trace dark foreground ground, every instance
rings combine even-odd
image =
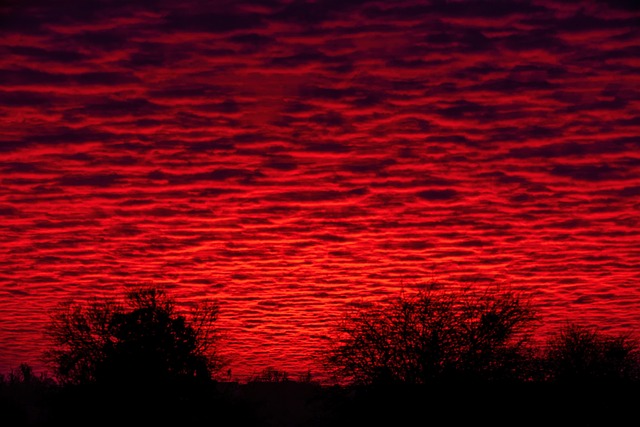
[[[27,384],[3,388],[0,397],[0,424],[6,427],[39,426],[203,426],[308,427],[375,426],[537,426],[614,426],[640,425],[640,387],[636,385],[578,385],[526,384],[496,386],[460,384],[425,387],[344,387],[290,381],[286,382],[222,383],[198,389],[176,391],[147,388],[96,389],[87,387],[63,390],[57,387],[31,387]]]

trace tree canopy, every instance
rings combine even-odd
[[[426,384],[440,381],[502,381],[518,379],[526,375],[530,336],[537,319],[535,311],[529,302],[516,293],[502,290],[475,291],[468,288],[458,288],[453,291],[420,290],[412,294],[404,293],[389,303],[357,308],[346,314],[336,331],[338,337],[326,360],[328,366],[340,379],[357,384],[388,383]]]
[[[47,335],[53,348],[45,353],[45,358],[53,367],[55,375],[61,382],[75,384],[93,383],[134,382],[148,385],[187,380],[208,380],[225,364],[217,349],[219,335],[215,328],[219,307],[215,301],[203,301],[188,315],[177,312],[175,300],[158,287],[138,287],[125,293],[123,300],[113,298],[100,300],[94,299],[86,304],[67,302],[61,305],[53,313],[47,329]]]
[[[591,327],[570,323],[559,330],[548,341],[544,359],[546,365],[547,379],[554,382],[575,384],[600,383],[627,383],[640,381],[640,348],[637,340],[629,334],[610,334]]]

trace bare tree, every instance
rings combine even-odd
[[[537,317],[530,303],[516,293],[499,289],[475,291],[470,288],[459,288],[453,291],[420,290],[412,294],[403,293],[389,303],[357,308],[346,314],[336,331],[335,344],[326,359],[327,367],[342,380],[355,384],[389,383],[426,384],[444,380],[502,381],[525,378],[530,348],[530,339]]]

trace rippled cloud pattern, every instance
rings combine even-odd
[[[212,296],[221,300],[220,326],[226,331],[235,374],[248,375],[269,366],[293,372],[318,370],[316,352],[328,346],[330,328],[346,307],[364,300],[382,300],[406,288],[430,284],[506,285],[531,293],[548,328],[572,319],[618,332],[640,326],[640,61],[640,12],[632,1],[385,1],[291,0],[181,1],[68,0],[61,2],[7,2],[0,6],[0,366],[5,371],[27,361],[37,366],[48,314],[58,301],[112,295],[132,284],[153,283],[165,286],[184,305]]]

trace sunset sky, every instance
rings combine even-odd
[[[634,1],[489,1],[245,0],[236,1],[164,0],[12,0],[0,5],[0,373],[26,362],[38,367],[48,313],[61,301],[113,295],[131,284],[159,284],[184,304],[209,297],[221,301],[220,326],[227,334],[233,374],[243,378],[270,366],[293,373],[318,370],[316,352],[328,346],[330,328],[350,304],[394,296],[402,289],[432,283],[508,286],[531,293],[549,330],[571,319],[619,332],[639,329],[640,312],[640,12]]]

